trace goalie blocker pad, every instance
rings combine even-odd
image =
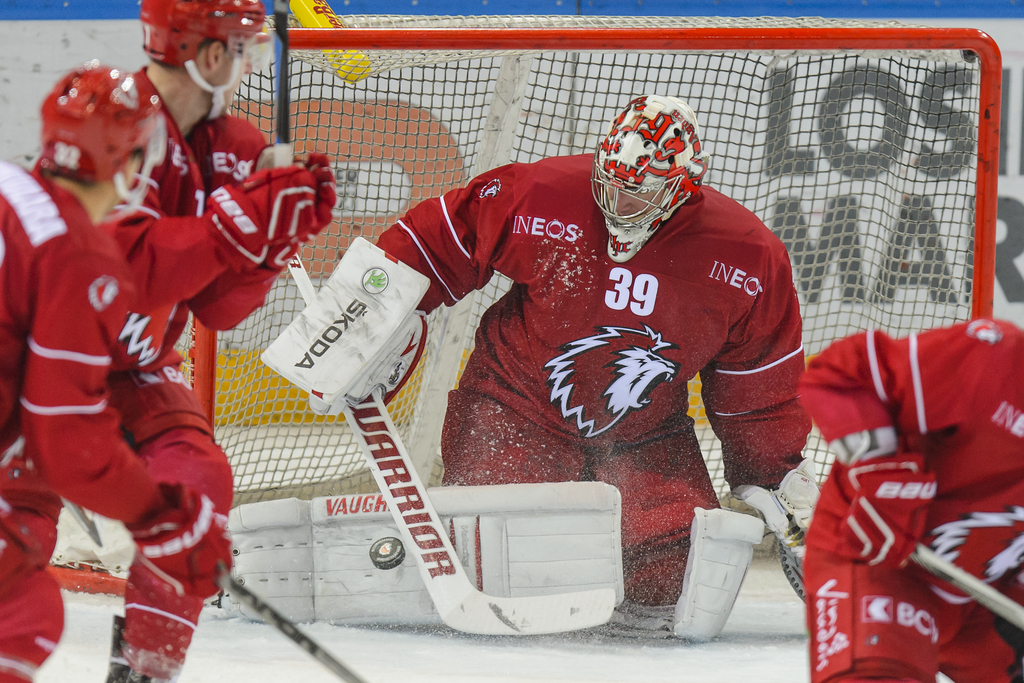
[[[300,622],[323,620],[346,624],[414,625],[442,623],[411,556],[389,569],[389,562],[371,560],[371,547],[382,539],[400,536],[380,493],[315,498],[311,501],[291,499],[241,505],[230,512],[229,523],[235,554],[233,574],[286,616]],[[617,604],[623,597],[620,520],[621,500],[617,488],[598,482],[431,488],[429,493],[471,581],[485,594],[501,597],[537,596],[613,587]],[[257,618],[229,599],[224,603],[229,610]]]
[[[390,257],[383,250],[358,237],[351,244],[326,284],[320,288],[314,301],[299,314],[260,357],[266,365],[311,395],[310,407],[321,414],[331,411],[331,406],[345,400],[356,403],[368,396],[376,386],[383,386],[386,394],[394,393],[402,385],[421,354],[425,339],[425,317],[415,310],[429,286],[429,280],[414,269]]]

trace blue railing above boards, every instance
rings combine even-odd
[[[698,0],[333,0],[332,5],[337,14],[497,15],[501,14],[546,15],[565,14],[624,16],[820,16],[833,18],[883,19],[1012,18],[1024,19],[1024,0],[977,0],[967,3],[950,0]],[[105,20],[134,19],[138,16],[138,0],[0,0],[0,20]]]

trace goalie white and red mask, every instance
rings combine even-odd
[[[609,234],[608,255],[614,261],[620,263],[630,260],[677,208],[699,192],[708,167],[708,158],[702,149],[699,124],[692,109],[679,98],[649,95],[632,100],[612,123],[609,131],[599,144],[594,156],[592,187],[593,196],[604,215]]]
[[[214,119],[225,112],[244,74],[266,70],[270,59],[270,38],[263,30],[265,10],[262,0],[142,0],[140,14],[144,36],[144,48],[152,59],[170,66],[184,67],[193,81],[201,88],[213,95],[212,108],[207,118]],[[232,72],[227,82],[217,85],[210,84],[200,73],[195,61],[201,47],[208,39],[223,42],[232,60]]]
[[[132,74],[92,61],[74,70],[61,79],[45,99],[41,108],[42,129],[41,134],[42,152],[39,163],[45,172],[82,183],[112,181],[119,196],[132,208],[140,204],[148,189],[148,179],[153,169],[163,162],[167,144],[167,134],[159,98],[141,99]],[[133,155],[141,157],[137,172],[130,163]]]

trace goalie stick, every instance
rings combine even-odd
[[[420,574],[443,621],[451,627],[464,632],[489,635],[526,635],[562,632],[600,625],[609,621],[615,604],[615,590],[610,588],[542,596],[505,598],[485,595],[473,587],[435,510],[388,413],[379,389],[357,406],[345,405],[343,411],[398,528],[408,553],[415,558]]]
[[[981,605],[1018,628],[1024,631],[1024,607],[973,575],[945,560],[925,545],[919,543],[911,556],[912,560],[930,573],[958,588]]]
[[[74,518],[79,525],[87,534],[97,547],[102,548],[103,546],[102,538],[94,520],[86,511],[76,504],[62,497],[62,501],[69,514]]]
[[[615,590],[610,588],[545,596],[505,598],[484,595],[473,586],[457,557],[450,541],[380,396],[375,394],[354,408],[376,418],[372,423],[375,453],[355,418],[352,407],[346,406],[343,410],[410,554],[414,557],[431,598],[445,624],[458,631],[490,635],[524,635],[563,632],[601,625],[609,621],[615,605]],[[275,147],[275,158],[279,164],[286,153],[290,164],[290,132],[287,71],[287,0],[275,0],[275,27],[281,46],[277,105],[278,143]],[[289,263],[289,270],[307,306],[315,298],[316,292],[298,254]],[[389,475],[385,476],[374,458],[382,455],[381,439],[395,445],[388,457]],[[390,481],[403,484],[392,489]]]
[[[281,632],[342,680],[348,683],[367,683],[362,678],[349,669],[299,629],[293,622],[282,615],[232,577],[225,566],[221,565],[221,574],[217,582],[223,590],[231,595],[239,602],[258,614],[263,621]]]

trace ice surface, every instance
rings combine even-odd
[[[370,683],[633,683],[804,683],[809,681],[802,606],[784,578],[775,560],[762,560],[753,566],[722,637],[713,643],[691,644],[678,641],[636,641],[591,633],[515,638],[469,636],[439,628],[390,630],[333,626],[321,623],[302,626],[307,633]],[[290,681],[313,683],[336,681],[332,674],[271,627],[230,617],[215,607],[206,607],[179,683],[284,683]],[[112,615],[123,610],[123,601],[112,597],[65,593],[67,626],[59,648],[38,674],[37,683],[103,683],[106,673]]]

